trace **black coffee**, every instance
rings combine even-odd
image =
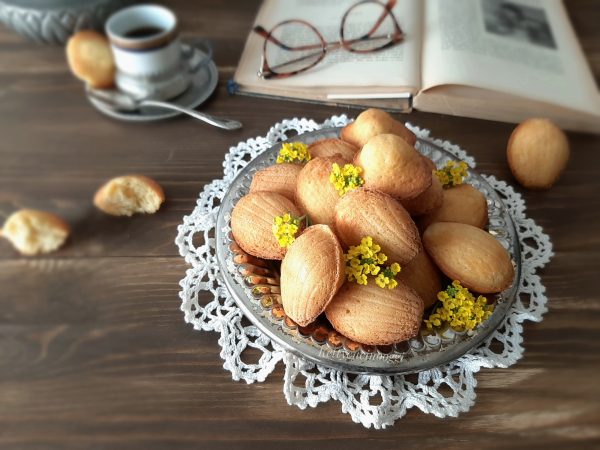
[[[164,31],[160,28],[152,26],[145,26],[136,28],[135,28],[125,33],[125,37],[132,38],[147,38],[158,34]]]

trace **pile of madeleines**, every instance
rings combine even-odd
[[[468,183],[445,189],[434,174],[435,164],[415,149],[416,136],[401,123],[382,110],[370,109],[361,113],[354,122],[343,128],[339,139],[323,139],[309,145],[310,160],[304,164],[292,163],[275,164],[255,173],[248,194],[239,199],[231,214],[232,237],[244,251],[258,258],[281,261],[280,274],[281,303],[287,316],[302,327],[312,323],[323,313],[337,332],[359,343],[370,345],[385,345],[408,340],[419,332],[425,311],[436,302],[444,276],[479,294],[498,293],[511,286],[515,273],[509,252],[485,229],[488,219],[486,196]],[[393,289],[381,288],[371,279],[366,285],[348,281],[345,271],[346,263],[345,252],[368,235],[381,249],[389,263],[397,263],[402,267],[396,278],[397,284]],[[362,168],[363,185],[340,195],[330,180],[333,164],[343,166],[349,163]],[[309,218],[310,227],[302,222],[293,242],[287,247],[281,246],[273,231],[274,219],[286,215]]]

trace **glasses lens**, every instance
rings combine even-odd
[[[265,56],[268,65],[273,72],[279,74],[290,74],[305,70],[316,64],[324,55],[324,51],[323,42],[319,34],[307,24],[297,21],[289,21],[279,25],[271,31],[271,38],[267,40]]]
[[[377,50],[390,44],[395,36],[396,29],[394,19],[386,10],[383,4],[376,1],[370,2],[363,2],[356,5],[349,10],[342,25],[343,38],[347,47],[356,52],[368,52]]]

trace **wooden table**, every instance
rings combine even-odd
[[[287,117],[306,116],[320,121],[333,114],[356,111],[227,95],[226,82],[233,74],[259,1],[180,1],[166,2],[178,12],[185,37],[208,36],[214,41],[220,81],[217,92],[203,108],[207,112],[241,119],[245,129],[227,133],[183,117],[155,124],[126,124],[103,117],[88,104],[81,84],[68,73],[62,48],[32,44],[5,29],[0,29],[0,219],[25,206],[57,212],[72,224],[73,234],[66,248],[46,257],[22,258],[5,242],[0,243],[0,442],[1,448],[119,448],[233,448],[246,444],[264,448],[360,448],[391,447],[414,448],[589,448],[600,445],[600,303],[598,273],[600,262],[600,136],[569,134],[573,158],[559,185],[547,192],[523,192],[530,216],[551,235],[557,255],[541,274],[551,301],[543,323],[525,323],[525,357],[509,369],[482,370],[477,376],[477,402],[469,412],[442,420],[414,410],[388,430],[376,431],[354,424],[335,401],[304,411],[287,405],[282,394],[282,366],[262,384],[235,383],[222,367],[216,333],[199,333],[183,322],[177,286],[187,267],[173,243],[182,216],[191,212],[202,186],[223,174],[221,163],[229,147],[246,138],[265,134],[271,124]],[[514,183],[506,164],[504,150],[512,125],[414,112],[406,119],[462,146],[475,156],[481,171]],[[157,215],[129,218],[110,218],[92,207],[92,194],[105,179],[124,173],[143,173],[158,180],[166,190],[167,202]],[[578,0],[566,5],[596,76],[600,76],[600,7],[594,0]]]

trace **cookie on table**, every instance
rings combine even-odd
[[[525,121],[516,127],[510,137],[507,147],[507,153],[508,163],[512,173],[520,184],[528,189],[541,190],[549,189],[559,178],[565,169],[570,156],[570,147],[565,133],[551,122],[545,119],[533,118]]]
[[[130,216],[137,213],[151,214],[158,211],[165,199],[165,196],[162,188],[157,182],[150,178],[142,175],[126,175],[113,178],[108,181],[98,189],[94,197],[94,203],[97,208],[108,214],[116,216]]]
[[[32,255],[48,253],[56,250],[62,246],[68,237],[70,232],[70,227],[64,220],[54,214],[48,212],[30,209],[22,209],[11,214],[6,220],[0,232],[0,236],[6,238],[22,255]]]
[[[66,47],[67,60],[72,73],[78,78],[86,82],[89,86],[100,89],[113,87],[114,83],[115,73],[116,69],[112,52],[109,42],[105,36],[93,30],[83,30],[74,34],[69,40]]]

